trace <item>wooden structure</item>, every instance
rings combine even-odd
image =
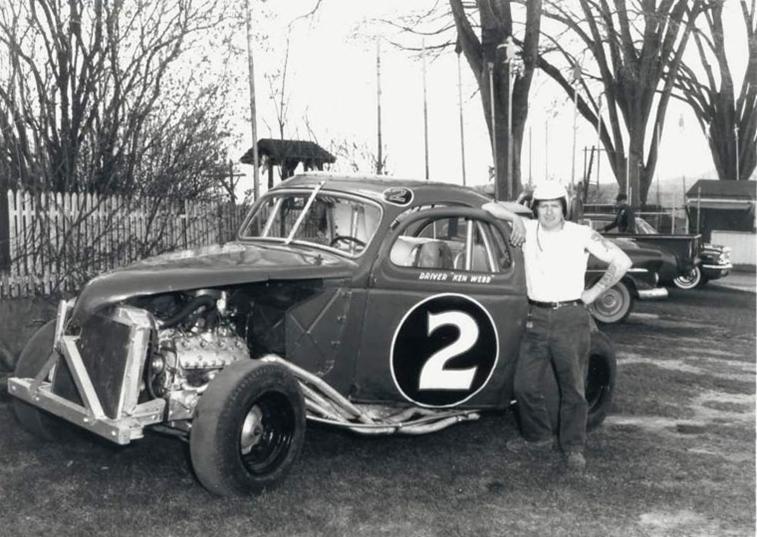
[[[257,141],[258,153],[262,163],[266,165],[268,172],[268,188],[273,188],[273,166],[280,166],[282,180],[292,176],[298,165],[302,163],[305,170],[322,170],[324,165],[334,163],[337,158],[314,142],[298,140],[288,140],[264,138]],[[240,159],[242,163],[253,165],[253,148],[250,148]]]

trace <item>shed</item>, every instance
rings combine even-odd
[[[706,241],[731,246],[733,263],[755,265],[755,244],[757,240],[757,224],[755,207],[757,203],[757,181],[741,181],[700,179],[687,191],[685,203],[689,219],[690,231],[701,233]]]
[[[302,162],[305,171],[314,169],[323,170],[324,164],[335,163],[336,157],[317,144],[310,141],[262,138],[257,143],[260,162],[266,165],[268,172],[268,188],[273,188],[273,166],[281,166],[281,178],[287,178],[293,175],[296,168]],[[253,164],[253,148],[250,148],[240,159],[242,163]]]

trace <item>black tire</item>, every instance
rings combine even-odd
[[[70,433],[66,434],[66,429],[71,429],[65,421],[25,402],[13,396],[12,403],[15,416],[22,428],[41,439],[48,441],[57,441],[68,437]],[[55,333],[55,320],[51,320],[45,324],[30,338],[19,357],[14,372],[14,377],[25,378],[34,378],[48,360],[52,351]]]
[[[693,289],[702,285],[703,285],[703,276],[700,267],[696,266],[688,274],[680,275],[673,279],[673,283],[677,288],[685,290]]]
[[[298,457],[304,443],[305,427],[305,405],[303,395],[295,378],[284,366],[264,362],[244,360],[224,368],[210,384],[197,405],[190,435],[190,452],[192,464],[198,479],[210,492],[222,496],[245,495],[261,491],[276,484],[287,474]]]
[[[612,324],[619,323],[625,320],[632,310],[634,299],[633,295],[629,286],[626,282],[620,281],[608,290],[588,307],[590,314],[599,322],[605,324]]]
[[[710,278],[706,277],[703,273],[701,280],[698,285],[699,288],[701,288],[707,285],[707,284],[710,280]]]
[[[588,404],[587,430],[593,430],[602,424],[612,405],[616,378],[617,366],[615,353],[612,343],[606,335],[598,331],[591,333],[591,346],[585,385],[586,397]]]

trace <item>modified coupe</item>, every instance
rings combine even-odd
[[[41,328],[28,342],[8,383],[20,425],[39,436],[55,440],[70,423],[123,446],[144,436],[146,429],[169,433],[186,441],[197,478],[208,490],[220,495],[249,494],[279,482],[294,464],[304,443],[307,419],[364,434],[424,434],[479,417],[483,411],[503,411],[513,404],[512,376],[528,309],[521,251],[509,245],[509,227],[479,208],[488,199],[472,190],[443,183],[307,174],[282,182],[255,203],[233,243],[160,255],[92,279],[74,300],[60,302],[57,318]],[[590,428],[600,425],[611,406],[617,362],[610,341],[594,327],[586,380]],[[560,400],[553,374],[546,375],[544,392],[555,417]]]

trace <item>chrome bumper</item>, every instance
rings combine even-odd
[[[716,265],[708,264],[704,264],[700,265],[700,268],[706,269],[719,270],[729,270],[733,268],[733,267],[732,263],[729,263],[725,264]]]
[[[659,299],[666,298],[668,297],[668,293],[667,289],[663,288],[653,288],[655,289],[641,290],[637,290],[638,298],[642,300]]]

